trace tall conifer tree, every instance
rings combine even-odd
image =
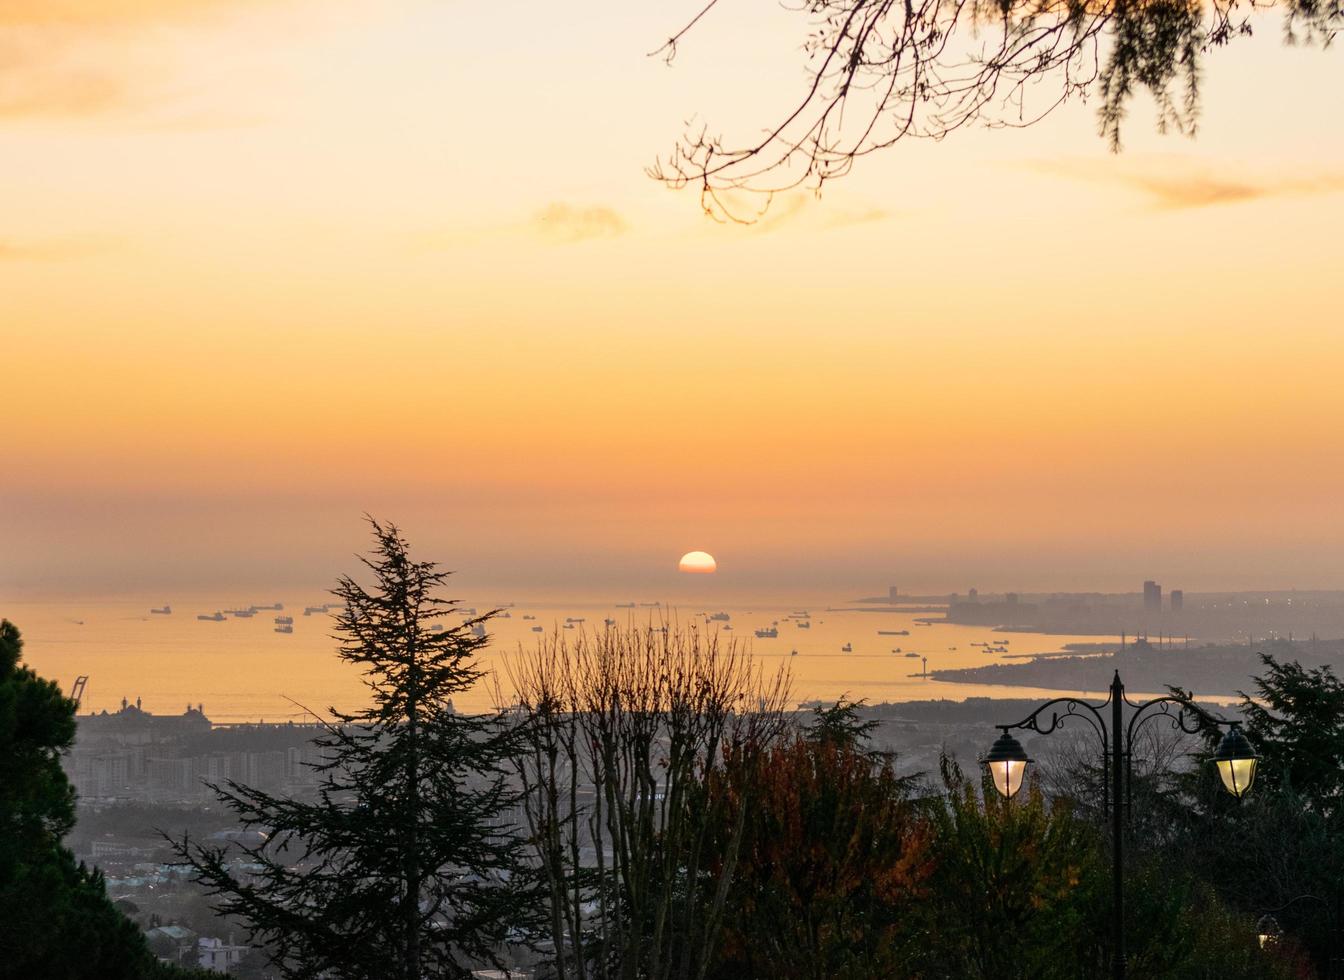
[[[232,781],[215,790],[246,826],[267,833],[266,844],[244,849],[255,871],[241,875],[225,849],[182,840],[177,849],[219,901],[219,911],[243,917],[286,977],[386,978],[393,980],[470,976],[473,967],[494,962],[510,928],[527,914],[517,840],[505,820],[515,801],[503,775],[509,734],[498,718],[456,713],[451,701],[482,678],[474,656],[487,641],[480,629],[493,612],[435,631],[433,622],[456,612],[457,602],[437,595],[448,575],[431,562],[413,562],[399,529],[370,520],[377,547],[363,562],[374,578],[370,589],[345,576],[332,593],[345,604],[336,621],[340,658],[364,670],[371,697],[367,709],[351,714],[336,711],[317,743],[324,756],[316,802],[277,797]]]
[[[64,696],[55,682],[43,678],[21,663],[22,640],[19,630],[7,620],[0,620],[0,980],[43,978],[58,980],[143,980],[150,977],[177,977],[189,974],[157,963],[138,928],[109,902],[102,875],[78,863],[63,841],[75,823],[75,793],[60,764],[61,755],[71,747],[75,734],[75,702]]]

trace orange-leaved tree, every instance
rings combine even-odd
[[[919,903],[931,872],[930,821],[924,816],[911,778],[897,776],[890,756],[870,750],[866,743],[869,726],[858,722],[855,705],[842,703],[818,714],[817,722],[761,754],[737,755],[704,786],[711,809],[728,800],[722,812],[739,812],[736,801],[745,799],[746,824],[729,893],[724,933],[712,975],[722,977],[761,976],[817,977],[906,975],[924,932]]]

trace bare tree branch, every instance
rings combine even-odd
[[[804,49],[808,81],[802,94],[761,137],[730,142],[690,123],[671,153],[648,168],[649,175],[673,187],[697,186],[705,211],[719,221],[754,221],[765,209],[742,205],[733,191],[763,196],[765,208],[775,193],[804,186],[819,190],[826,182],[848,173],[857,159],[910,137],[939,140],[973,123],[993,128],[1030,126],[1070,100],[1099,96],[1099,132],[1117,151],[1127,109],[1137,91],[1146,90],[1156,102],[1159,130],[1195,133],[1203,59],[1211,49],[1252,32],[1251,14],[1272,9],[1284,11],[1286,42],[1329,45],[1344,22],[1344,0],[1036,0],[803,0],[795,11],[809,23]],[[712,0],[653,54],[672,62],[680,42],[719,2]]]

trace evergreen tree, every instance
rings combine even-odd
[[[1220,898],[1251,922],[1271,910],[1286,936],[1279,949],[1301,950],[1312,957],[1324,973],[1337,955],[1344,896],[1340,883],[1344,870],[1344,773],[1344,685],[1329,664],[1312,668],[1261,653],[1265,671],[1256,678],[1252,694],[1242,693],[1240,707],[1246,735],[1260,758],[1255,784],[1245,799],[1237,801],[1224,791],[1208,760],[1224,734],[1217,726],[1202,724],[1203,750],[1192,754],[1196,764],[1178,786],[1169,809],[1181,822],[1165,850],[1216,888]]]
[[[0,622],[0,978],[59,980],[117,980],[187,974],[158,964],[137,927],[108,901],[102,876],[78,863],[61,841],[75,824],[74,791],[60,766],[60,756],[73,743],[75,703],[63,695],[55,682],[43,679],[20,662],[22,640],[19,630],[6,619]]]
[[[1340,802],[1344,799],[1344,685],[1329,665],[1308,669],[1296,661],[1280,662],[1271,655],[1260,654],[1266,671],[1256,678],[1255,695],[1242,694],[1241,710],[1245,718],[1245,732],[1261,758],[1255,793],[1274,795],[1289,788],[1338,831],[1341,820]]]
[[[940,766],[946,793],[944,805],[935,808],[934,872],[930,881],[929,911],[935,926],[930,935],[928,976],[990,980],[1043,980],[1103,976],[1109,972],[1099,960],[1092,915],[1109,880],[1098,830],[1075,815],[1067,801],[1047,802],[1035,781],[1007,801],[990,786],[982,769],[978,785],[945,755]]]
[[[812,723],[804,731],[805,740],[817,745],[829,745],[845,749],[858,749],[866,743],[880,724],[876,719],[864,720],[859,713],[865,701],[853,702],[843,697],[832,705],[824,708],[819,705],[813,708],[814,717]]]
[[[219,911],[243,918],[286,978],[334,977],[421,980],[425,977],[469,977],[473,966],[498,962],[498,948],[527,913],[517,839],[502,819],[515,803],[502,769],[510,737],[498,718],[456,714],[450,701],[481,679],[474,655],[487,641],[479,627],[492,613],[437,632],[432,622],[454,613],[457,602],[437,595],[448,575],[434,563],[413,561],[399,529],[370,520],[377,547],[363,562],[375,580],[371,590],[344,576],[333,593],[345,604],[336,621],[341,659],[362,669],[372,697],[368,708],[353,714],[336,711],[317,743],[324,755],[317,801],[283,799],[231,781],[215,790],[246,826],[267,832],[268,842],[243,850],[260,871],[239,876],[226,851],[182,839],[176,848],[219,902]]]

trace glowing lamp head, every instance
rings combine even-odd
[[[679,562],[678,569],[682,573],[701,574],[713,574],[717,568],[716,561],[712,555],[702,551],[692,551],[682,556]]]
[[[995,788],[1004,798],[1011,799],[1021,788],[1027,767],[1031,761],[1019,741],[1010,734],[1005,726],[983,762],[988,771]]]
[[[1251,745],[1239,728],[1239,724],[1234,722],[1222,740],[1212,758],[1224,787],[1233,796],[1240,799],[1250,790],[1256,775],[1258,759]]]
[[[1260,947],[1264,949],[1276,944],[1281,936],[1282,932],[1275,918],[1271,915],[1265,915],[1257,921],[1256,929]]]

